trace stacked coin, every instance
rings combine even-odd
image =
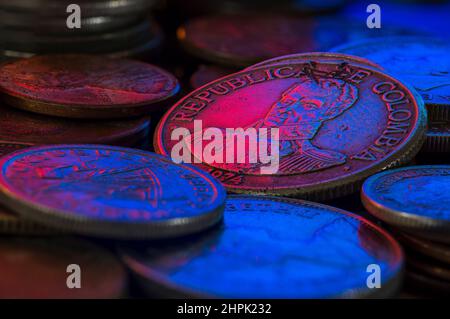
[[[450,45],[445,40],[423,37],[388,37],[384,38],[365,40],[343,44],[331,50],[333,51],[347,53],[367,58],[383,66],[387,71],[409,83],[421,94],[426,104],[429,116],[429,129],[423,151],[430,152],[440,152],[444,153],[450,151],[450,136],[448,132],[450,128],[450,59],[448,55]]]
[[[40,1],[26,0],[19,0],[0,3],[0,23],[1,27],[0,40],[0,50],[3,55],[11,57],[26,57],[34,54],[53,53],[99,53],[117,57],[149,55],[159,49],[163,38],[158,26],[149,18],[149,11],[156,6],[157,1],[151,0],[131,0],[123,1],[101,0],[82,0],[73,5],[73,1],[49,0]]]
[[[393,227],[396,231],[398,239],[403,243],[407,253],[407,283],[409,288],[421,293],[450,294],[450,172],[450,166],[436,166],[413,166],[390,170],[375,175],[367,179],[363,186],[361,195],[363,203],[369,212]]]

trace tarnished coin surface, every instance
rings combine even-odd
[[[329,206],[303,201],[283,198],[259,196],[231,196],[227,199],[224,221],[220,226],[198,236],[165,243],[120,246],[119,250],[123,261],[138,277],[150,294],[167,294],[171,296],[235,298],[322,298],[379,296],[392,294],[400,280],[403,260],[401,248],[392,237],[375,225],[358,216]],[[379,265],[383,274],[381,289],[367,289],[367,267],[371,264]]]
[[[127,281],[125,269],[111,252],[88,241],[67,237],[61,237],[56,240],[52,238],[22,237],[5,237],[0,239],[0,271],[2,278],[0,285],[0,298],[41,299],[55,298],[60,299],[76,298],[83,299],[94,299],[118,298],[123,297],[126,291]],[[78,265],[81,282],[81,289],[69,288],[68,283],[74,283],[68,280],[68,276],[78,269],[69,265]]]
[[[367,210],[376,217],[411,234],[424,236],[430,239],[442,242],[450,243],[450,166],[444,165],[424,165],[400,168],[379,173],[368,178],[364,183],[361,192],[362,201]]]
[[[427,106],[430,118],[434,120],[450,119],[450,58],[448,53],[450,50],[450,46],[447,42],[431,38],[415,37],[390,37],[386,38],[381,38],[369,39],[342,45],[333,49],[335,51],[356,55],[367,58],[381,65],[389,72],[413,85],[417,91],[421,94]]]
[[[230,190],[236,192],[292,195],[318,199],[328,199],[351,193],[357,190],[363,179],[382,169],[407,162],[418,152],[423,142],[426,122],[426,112],[421,98],[401,82],[379,70],[358,64],[321,61],[281,64],[242,71],[220,79],[192,92],[177,103],[167,112],[158,125],[154,141],[155,150],[160,154],[177,157],[200,166],[219,179]],[[265,150],[272,155],[273,161],[265,161]],[[235,133],[228,135],[231,129]]]
[[[177,236],[192,233],[210,227],[221,219],[225,197],[225,193],[221,185],[207,174],[191,166],[176,165],[169,159],[153,153],[132,149],[98,145],[56,145],[29,148],[9,154],[0,159],[0,198],[5,205],[20,215],[30,220],[59,229],[94,236],[129,239],[140,238],[161,238]]]
[[[32,112],[65,117],[88,118],[102,118],[125,117],[147,114],[152,111],[161,111],[162,102],[172,97],[179,91],[179,84],[175,77],[162,69],[153,65],[131,60],[121,59],[111,59],[99,56],[89,55],[72,55],[42,55],[20,60],[3,65],[0,69],[0,89],[4,94],[4,100],[11,105]]]
[[[85,143],[96,144],[111,144],[127,146],[134,146],[138,141],[139,137],[147,133],[150,128],[150,120],[148,117],[144,118],[139,118],[115,120],[99,121],[58,118],[35,114],[4,106],[0,106],[0,141],[5,144],[39,145],[46,144],[81,144]]]

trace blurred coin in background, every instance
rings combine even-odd
[[[344,42],[376,36],[406,34],[412,31],[388,27],[377,29],[362,28],[357,22],[340,18],[301,18],[289,15],[259,14],[229,14],[227,15],[213,15],[191,19],[177,30],[177,36],[184,49],[194,56],[202,60],[233,67],[245,67],[267,59],[289,54],[320,51],[327,51],[334,46]]]
[[[229,74],[236,72],[236,70],[212,65],[200,65],[198,69],[193,74],[190,79],[190,84],[191,88],[196,89],[210,82]]]

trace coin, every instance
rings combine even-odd
[[[82,34],[76,33],[69,36],[67,34],[51,34],[46,31],[41,31],[33,29],[29,30],[22,30],[2,28],[0,35],[1,42],[0,47],[5,50],[9,50],[23,52],[31,52],[35,54],[75,53],[86,54],[94,54],[107,53],[131,48],[139,45],[144,41],[146,41],[149,35],[156,35],[155,26],[147,20],[143,20],[136,24],[108,32],[89,34]]]
[[[151,111],[160,111],[163,103],[178,93],[179,85],[175,77],[162,69],[153,65],[131,60],[121,59],[109,59],[104,57],[91,55],[44,55],[15,61],[1,66],[0,71],[0,90],[5,93],[4,100],[11,105],[32,112],[65,117],[86,118],[103,118],[126,117],[147,114]]]
[[[27,13],[22,12],[8,11],[0,8],[0,19],[1,23],[4,28],[11,28],[25,30],[34,30],[40,34],[44,31],[48,34],[80,34],[106,32],[129,26],[135,24],[137,19],[135,16],[126,16],[122,17],[112,16],[81,17],[80,22],[80,28],[70,29],[67,26],[67,16],[53,17],[47,17],[39,12]]]
[[[233,67],[246,67],[255,63],[278,56],[305,52],[326,51],[341,43],[358,39],[389,34],[403,34],[403,30],[392,29],[388,26],[378,29],[361,28],[361,24],[350,20],[330,18],[301,18],[290,15],[268,14],[225,14],[199,17],[191,20],[177,30],[177,37],[184,49],[191,54],[201,59],[215,63]]]
[[[118,120],[94,121],[61,118],[44,116],[10,108],[4,106],[0,106],[0,141],[6,144],[11,143],[26,145],[59,144],[63,143],[70,144],[84,143],[99,144],[111,144],[127,146],[134,146],[141,137],[146,134],[150,127],[150,121],[149,117]]]
[[[221,185],[207,174],[191,166],[177,165],[168,159],[153,153],[132,149],[98,145],[57,145],[30,148],[6,155],[0,159],[0,198],[4,204],[24,218],[55,228],[93,236],[129,239],[143,239],[172,237],[196,232],[209,227],[221,219],[225,197],[225,193]]]
[[[400,241],[407,247],[424,255],[448,264],[450,264],[450,246],[436,242],[432,242],[424,239],[419,238],[416,236],[409,235],[405,233],[401,233],[397,235]]]
[[[331,50],[356,55],[367,58],[383,66],[387,71],[412,84],[422,96],[427,106],[430,119],[437,120],[450,119],[450,60],[448,53],[450,49],[450,45],[444,41],[430,38],[418,37],[391,37],[387,38],[369,39],[357,42],[345,44]]]
[[[295,62],[315,61],[313,60],[317,58],[321,61],[342,61],[340,62],[350,61],[352,62],[370,66],[377,69],[384,70],[381,66],[367,59],[347,54],[330,52],[310,52],[306,53],[301,53],[293,54],[277,57],[260,62],[251,66],[245,69],[252,69],[264,66]]]
[[[443,153],[450,152],[450,120],[445,121],[433,121],[429,122],[429,123],[426,135],[426,139],[421,151],[428,152],[441,152]]]
[[[369,212],[385,222],[411,234],[416,234],[435,241],[450,243],[450,166],[444,165],[424,165],[400,168],[383,172],[370,177],[364,182],[361,192],[361,198],[364,205]]]
[[[328,206],[315,203],[283,198],[260,196],[230,196],[227,200],[223,224],[201,235],[153,245],[148,243],[119,246],[120,257],[145,286],[147,293],[176,297],[263,298],[314,298],[365,297],[375,294],[379,296],[395,291],[400,280],[403,260],[401,248],[392,237],[375,225],[356,215]],[[380,289],[367,289],[367,267],[372,264],[378,264],[383,275]]]
[[[196,89],[212,81],[227,75],[235,72],[234,70],[220,67],[212,65],[201,65],[195,73],[191,76],[190,80],[190,84],[191,88]]]
[[[44,238],[8,237],[0,239],[0,271],[2,275],[2,281],[0,285],[0,298],[14,298],[37,299],[56,298],[60,299],[73,298],[89,299],[94,298],[118,298],[123,296],[127,283],[125,270],[115,256],[105,249],[84,240],[66,237],[57,238]],[[81,280],[81,289],[70,289],[68,286],[70,273],[74,273],[77,265]]]
[[[56,230],[46,227],[40,225],[18,217],[17,215],[2,207],[0,207],[0,235],[10,235],[33,236],[51,235],[62,234]]]
[[[181,142],[186,144],[189,152],[185,158],[206,170],[219,179],[230,191],[237,192],[298,196],[323,200],[346,195],[356,191],[363,179],[385,168],[408,162],[418,151],[424,138],[426,114],[421,98],[402,83],[379,70],[353,63],[316,62],[294,63],[263,67],[239,72],[220,79],[190,93],[172,107],[159,122],[154,139],[155,152],[165,155],[176,154]],[[241,149],[239,163],[234,151],[235,143],[224,142],[215,148],[220,158],[202,162],[203,153],[192,150],[194,145],[213,148],[203,134],[207,128],[218,129],[225,137],[227,129],[236,130],[234,136],[249,133],[252,142],[245,143]],[[269,166],[260,160],[263,153],[256,145],[263,129],[269,136],[274,128],[279,130],[278,138],[274,135],[274,141],[279,141],[279,154],[277,144],[266,140],[273,152],[272,171],[262,172]],[[176,128],[183,128],[190,133],[191,141],[177,137]],[[257,154],[256,163],[250,162],[250,154]],[[195,125],[194,121],[201,121],[202,127]],[[239,134],[238,128],[247,130]],[[247,128],[254,128],[253,133],[249,132]]]
[[[119,1],[109,0],[78,0],[77,4],[80,6],[84,16],[113,15],[118,15],[141,14],[151,8],[156,4],[156,0],[123,0]],[[2,2],[1,7],[9,10],[31,13],[38,13],[45,16],[63,16],[67,15],[66,11],[68,6],[74,2],[70,0],[60,0],[56,1],[50,0],[16,0],[14,1],[6,1]]]

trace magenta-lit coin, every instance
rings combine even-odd
[[[99,145],[54,145],[30,148],[5,155],[0,161],[0,198],[5,205],[15,212],[27,219],[58,229],[94,236],[127,239],[147,239],[173,237],[197,232],[213,225],[221,219],[225,197],[225,193],[220,183],[206,173],[192,166],[174,164],[170,159],[153,153],[133,149]]]
[[[1,66],[0,71],[0,89],[4,94],[4,100],[10,105],[33,112],[64,117],[85,118],[102,118],[127,117],[141,115],[154,111],[161,111],[166,101],[178,93],[179,89],[178,81],[174,76],[162,69],[153,65],[137,61],[122,59],[114,59],[91,55],[72,55],[44,55],[15,61]]]
[[[293,195],[319,199],[338,197],[356,191],[363,179],[382,169],[408,161],[418,152],[424,139],[426,119],[426,112],[420,96],[401,82],[377,69],[350,62],[345,63],[315,60],[311,62],[280,64],[241,71],[210,83],[192,92],[172,107],[159,123],[154,142],[155,150],[161,154],[176,157],[184,154],[182,161],[188,161],[203,168],[219,179],[230,190],[236,192]],[[228,130],[235,130],[230,139],[226,139]],[[264,161],[267,154],[273,154],[272,161]],[[238,137],[243,141],[239,146]]]

